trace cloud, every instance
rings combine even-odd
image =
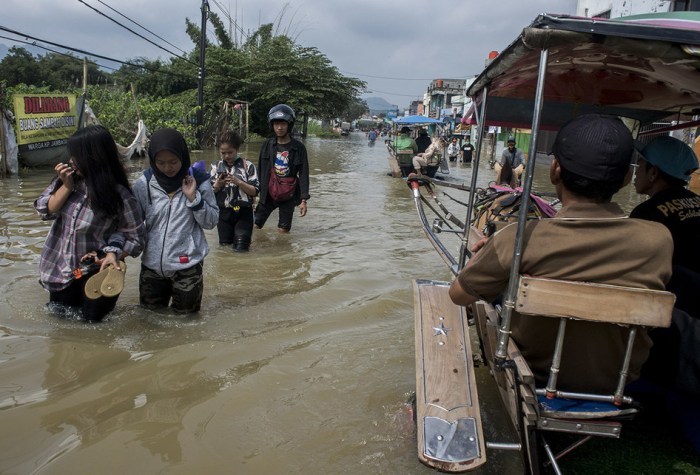
[[[480,72],[490,51],[504,49],[541,12],[574,14],[577,0],[502,0],[496,8],[492,3],[473,0],[432,0],[428,2],[357,0],[341,2],[336,0],[306,0],[294,2],[281,0],[208,0],[211,9],[227,22],[226,16],[218,7],[231,8],[230,15],[246,33],[252,33],[262,24],[275,22],[301,45],[316,47],[343,73],[366,81],[372,93],[402,107],[420,98],[433,78],[471,78]],[[96,13],[79,1],[25,0],[4,0],[0,25],[37,37],[122,60],[140,57],[165,59],[168,54]],[[107,8],[107,4],[185,51],[191,51],[194,46],[185,32],[185,17],[199,26],[201,2],[193,0],[118,0],[82,0],[145,36],[150,36],[137,26]],[[174,52],[180,51],[153,37],[155,42]],[[0,38],[0,42],[12,47],[17,44]]]

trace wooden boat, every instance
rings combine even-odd
[[[438,134],[444,124],[442,121],[425,116],[416,115],[414,116],[403,116],[392,120],[393,131],[392,133],[393,139],[387,139],[385,142],[388,152],[388,161],[392,176],[396,178],[403,177],[407,177],[413,170],[413,166],[412,159],[415,154],[411,151],[398,150],[396,146],[396,139],[398,136],[398,131],[404,126],[409,127],[414,138],[419,128],[432,126]],[[427,172],[428,176],[433,177],[439,171],[444,174],[449,174],[449,167],[446,161],[441,160],[445,153],[442,154],[429,163]]]
[[[519,274],[526,220],[534,219],[532,185],[540,133],[553,131],[570,118],[590,111],[621,116],[642,139],[644,127],[657,121],[673,119],[672,128],[697,127],[700,122],[694,119],[700,112],[700,13],[640,15],[614,21],[545,14],[539,16],[479,75],[467,91],[477,106],[479,130],[472,180],[469,186],[411,177],[408,182],[425,235],[455,276],[470,258],[470,245],[490,231],[480,221],[485,191],[477,189],[477,171],[485,128],[491,125],[528,128],[533,132],[523,186],[511,194],[518,197],[517,226],[510,277],[502,309],[481,300],[467,309],[454,305],[447,295],[448,282],[421,280],[414,281],[416,344],[416,409],[418,456],[422,462],[443,472],[462,472],[488,464],[490,453],[505,450],[519,450],[526,473],[539,473],[547,469],[561,474],[560,458],[593,437],[619,438],[625,420],[637,411],[630,396],[624,392],[628,358],[623,362],[615,394],[563,393],[555,386],[558,372],[557,352],[563,347],[566,321],[577,319],[631,327],[629,349],[637,328],[669,326],[675,296],[667,292],[529,277]],[[555,347],[550,380],[545,388],[537,385],[528,364],[510,336],[510,318],[516,307],[519,313],[560,319],[560,334]],[[478,390],[472,363],[477,355],[489,368],[518,441],[488,440],[482,425]],[[470,194],[460,213],[449,210],[432,189],[446,185]],[[547,441],[555,431],[580,437],[572,444],[556,454]],[[556,406],[565,398],[576,411]]]

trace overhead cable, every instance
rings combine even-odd
[[[111,58],[106,56],[71,47],[35,37],[0,25],[0,30],[22,37],[49,44],[54,46],[83,54],[118,63],[144,69],[152,72],[156,72],[184,78],[189,78],[192,76],[185,75],[163,70],[154,69],[143,65]]]
[[[133,30],[110,17],[104,13],[98,10],[92,6],[88,4],[83,0],[78,0],[78,2],[83,4],[97,13],[101,15],[125,29],[155,46],[171,55],[175,56],[196,66],[199,66],[194,62],[167,49],[157,44],[151,40]]]
[[[123,14],[101,0],[96,0],[101,4],[113,11],[124,18],[138,26],[149,33],[154,36],[180,51],[184,54],[187,54],[187,52],[158,35],[142,25]]]
[[[68,57],[74,59],[78,61],[83,61],[78,58],[70,54],[62,52],[40,45],[35,42],[30,42],[17,39],[1,35],[0,34],[0,38],[8,40],[19,43],[21,43],[40,48],[56,54]],[[101,68],[110,69],[116,72],[117,68],[107,66],[99,64],[93,61],[92,63]]]

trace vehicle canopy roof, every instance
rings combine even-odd
[[[419,115],[413,115],[407,116],[398,117],[391,120],[397,125],[405,125],[412,126],[419,125],[440,124],[444,124],[444,122],[440,120],[425,116]]]
[[[485,90],[488,94],[485,124],[528,128],[532,122],[538,80],[541,51],[547,49],[540,129],[555,130],[566,120],[584,113],[606,113],[638,120],[640,126],[663,120],[685,121],[700,113],[700,12],[676,12],[678,13],[637,15],[613,20],[541,14],[501,53],[485,68],[468,89],[467,94],[475,100],[478,111]]]

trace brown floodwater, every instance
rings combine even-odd
[[[126,285],[114,312],[100,325],[56,318],[44,308],[49,296],[38,284],[38,259],[50,223],[40,221],[31,204],[55,174],[52,169],[23,170],[19,176],[0,181],[0,465],[2,474],[125,473],[349,474],[360,473],[407,474],[434,473],[417,460],[415,434],[408,401],[415,388],[412,278],[450,280],[450,273],[423,235],[406,182],[389,177],[385,146],[368,147],[362,133],[338,140],[307,139],[311,172],[311,198],[307,217],[295,217],[290,235],[277,234],[275,212],[264,229],[255,231],[250,253],[240,255],[218,245],[215,229],[206,233],[211,250],[204,264],[205,288],[201,313],[192,317],[149,311],[138,307],[138,259],[127,259]],[[500,411],[495,391],[484,384],[480,398],[490,410],[483,420],[488,436],[499,441],[514,440]],[[495,456],[484,473],[517,473],[517,455]],[[469,183],[472,168],[456,167],[447,180]],[[128,163],[131,179],[136,179],[148,162],[139,158]],[[244,156],[256,162],[259,143],[245,147]],[[537,166],[538,186],[546,187],[546,167]],[[210,162],[217,158],[212,149],[192,156]],[[492,171],[486,169],[481,184],[492,178]],[[482,367],[478,378],[489,380]]]

